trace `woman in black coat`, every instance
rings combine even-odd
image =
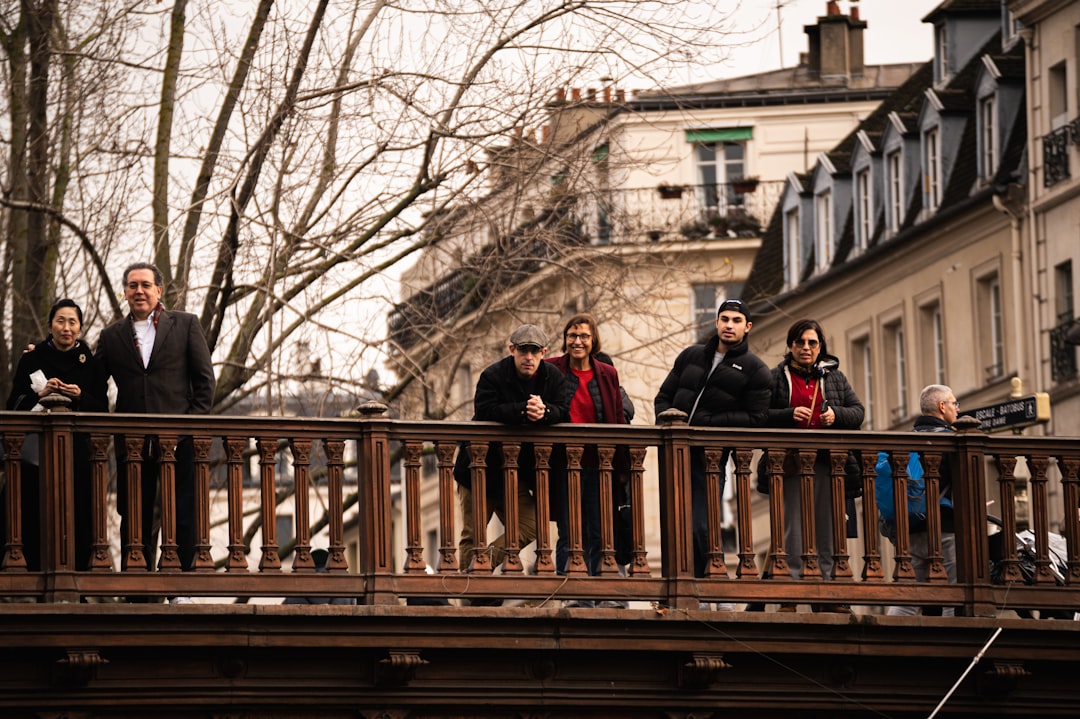
[[[48,318],[50,335],[22,356],[17,367],[7,405],[8,410],[40,411],[40,400],[49,395],[68,397],[72,411],[107,411],[106,388],[89,347],[80,338],[83,320],[81,308],[71,299],[62,299],[51,308]],[[89,443],[86,435],[75,435],[73,447],[76,568],[82,570],[89,568],[91,546],[91,481]],[[36,436],[28,437],[23,449],[22,470],[22,516],[24,551],[29,571],[40,570],[40,547],[38,445]]]

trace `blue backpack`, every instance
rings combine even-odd
[[[910,452],[907,468],[907,498],[909,521],[926,521],[927,513],[926,490],[923,468],[918,452]],[[895,522],[896,512],[894,499],[892,470],[888,454],[883,451],[878,453],[878,460],[875,467],[875,498],[880,518],[891,525]],[[951,498],[943,495],[940,499],[940,506],[952,507]]]

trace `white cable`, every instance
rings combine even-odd
[[[945,704],[961,683],[975,666],[986,652],[1002,631],[1002,627],[998,627],[994,634],[990,638],[974,658],[965,671],[954,684],[949,691],[929,716],[928,719],[933,719]]]

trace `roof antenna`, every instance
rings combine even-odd
[[[777,26],[777,30],[779,53],[779,61],[780,59],[779,67],[783,70],[784,64],[782,32],[782,25],[781,12],[782,4],[781,0],[777,0],[776,4]]]

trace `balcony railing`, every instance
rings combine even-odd
[[[483,246],[461,266],[447,268],[444,275],[395,306],[388,319],[391,337],[396,345],[410,347],[430,332],[477,308],[484,298],[514,284],[567,253],[587,244],[598,246],[623,243],[751,238],[760,236],[780,198],[784,182],[754,182],[747,186],[732,183],[716,185],[681,185],[640,188],[596,189],[576,193],[566,188],[550,194],[551,205],[497,243]]]
[[[1080,144],[1080,116],[1069,123],[1043,136],[1043,185],[1048,188],[1070,177],[1069,148],[1070,144]]]
[[[1051,374],[1053,382],[1065,382],[1076,378],[1078,373],[1077,356],[1077,345],[1066,340],[1069,332],[1079,325],[1080,321],[1073,319],[1071,314],[1059,319],[1059,324],[1050,330],[1050,346]]]
[[[231,601],[234,597],[354,596],[363,604],[398,604],[410,599],[516,598],[538,604],[570,598],[617,598],[664,607],[695,609],[699,602],[844,603],[875,611],[890,604],[955,606],[966,615],[991,615],[1002,609],[1070,610],[1080,605],[1080,442],[1077,438],[987,436],[973,430],[950,434],[702,429],[675,421],[660,426],[562,425],[528,431],[489,423],[396,421],[376,414],[355,419],[103,415],[60,413],[2,413],[7,497],[0,595],[48,603],[103,597],[191,596]],[[527,564],[515,539],[517,456],[523,440],[535,444],[537,497],[546,497],[552,478],[551,449],[565,443],[571,492],[577,487],[581,447],[595,444],[600,458],[602,495],[610,499],[614,483],[628,481],[632,532],[628,576],[621,576],[614,560],[612,513],[602,512],[602,575],[587,577],[581,561],[581,519],[571,514],[569,572],[556,574],[547,502],[539,502],[536,560]],[[128,437],[121,450],[136,456],[149,429],[163,448],[162,493],[171,500],[175,465],[170,449],[182,435],[195,438],[197,548],[193,571],[183,572],[169,550],[154,572],[136,569],[137,538],[109,536],[116,501],[131,501],[134,533],[139,496],[116,498],[109,490],[109,442],[116,434]],[[764,564],[783,565],[782,459],[790,451],[808,468],[819,450],[832,456],[834,496],[840,497],[848,451],[861,452],[864,492],[859,513],[859,542],[846,542],[844,502],[834,502],[832,524],[837,550],[833,582],[807,571],[801,580],[765,575]],[[915,583],[902,511],[895,553],[883,550],[874,501],[874,466],[880,449],[891,453],[897,476],[902,476],[909,450],[923,453],[930,497],[936,496],[940,462],[952,463],[959,582],[947,584],[940,567],[940,515],[930,502],[932,573],[927,583]],[[477,528],[478,561],[469,573],[458,567],[453,459],[460,442],[470,443],[480,458],[489,442],[501,442],[508,524],[507,558],[497,574],[486,556],[487,530]],[[720,511],[709,511],[709,577],[693,578],[689,465],[693,448],[705,451],[711,495],[718,496],[723,449],[734,449],[736,556],[725,556]],[[27,571],[23,554],[20,453],[25,436],[40,432],[41,570]],[[1066,571],[1055,579],[1048,541],[1036,540],[1031,575],[1025,583],[1015,542],[1003,541],[994,576],[1005,577],[1006,585],[992,581],[987,505],[991,499],[1006,538],[1018,531],[1016,516],[1027,516],[1036,539],[1058,532],[1067,543]],[[93,553],[88,571],[75,571],[72,469],[76,434],[88,436],[90,449]],[[271,529],[245,537],[244,519],[260,515],[263,528],[274,527],[278,509],[276,469],[282,445],[291,454],[296,541],[290,561]],[[752,483],[755,450],[770,450],[768,512]],[[324,509],[317,509],[310,495],[312,452],[326,454]],[[327,527],[328,572],[316,574],[310,553],[312,525]],[[223,448],[226,497],[219,506],[211,501],[211,451]],[[245,491],[241,481],[249,447],[255,447],[262,491]],[[175,546],[173,501],[162,505],[162,547]],[[626,477],[615,477],[610,461],[617,447],[625,447],[631,462]],[[1030,506],[1020,515],[1013,508],[1024,469]],[[344,475],[355,456],[356,497],[346,496]],[[221,511],[228,537],[213,541],[210,522]],[[422,457],[432,451],[437,459],[435,477],[422,476]],[[401,484],[392,481],[391,460],[401,456]],[[395,557],[395,504],[400,498],[399,548]],[[476,487],[477,516],[487,516],[483,491]],[[138,463],[131,463],[128,483],[138,487]],[[356,538],[346,537],[346,521],[355,521]],[[425,515],[424,496],[439,508]],[[811,540],[803,551],[807,560],[816,552]],[[895,497],[898,507],[907,499],[902,488]],[[438,557],[433,575],[425,558]],[[813,524],[813,513],[804,513],[803,524]]]

